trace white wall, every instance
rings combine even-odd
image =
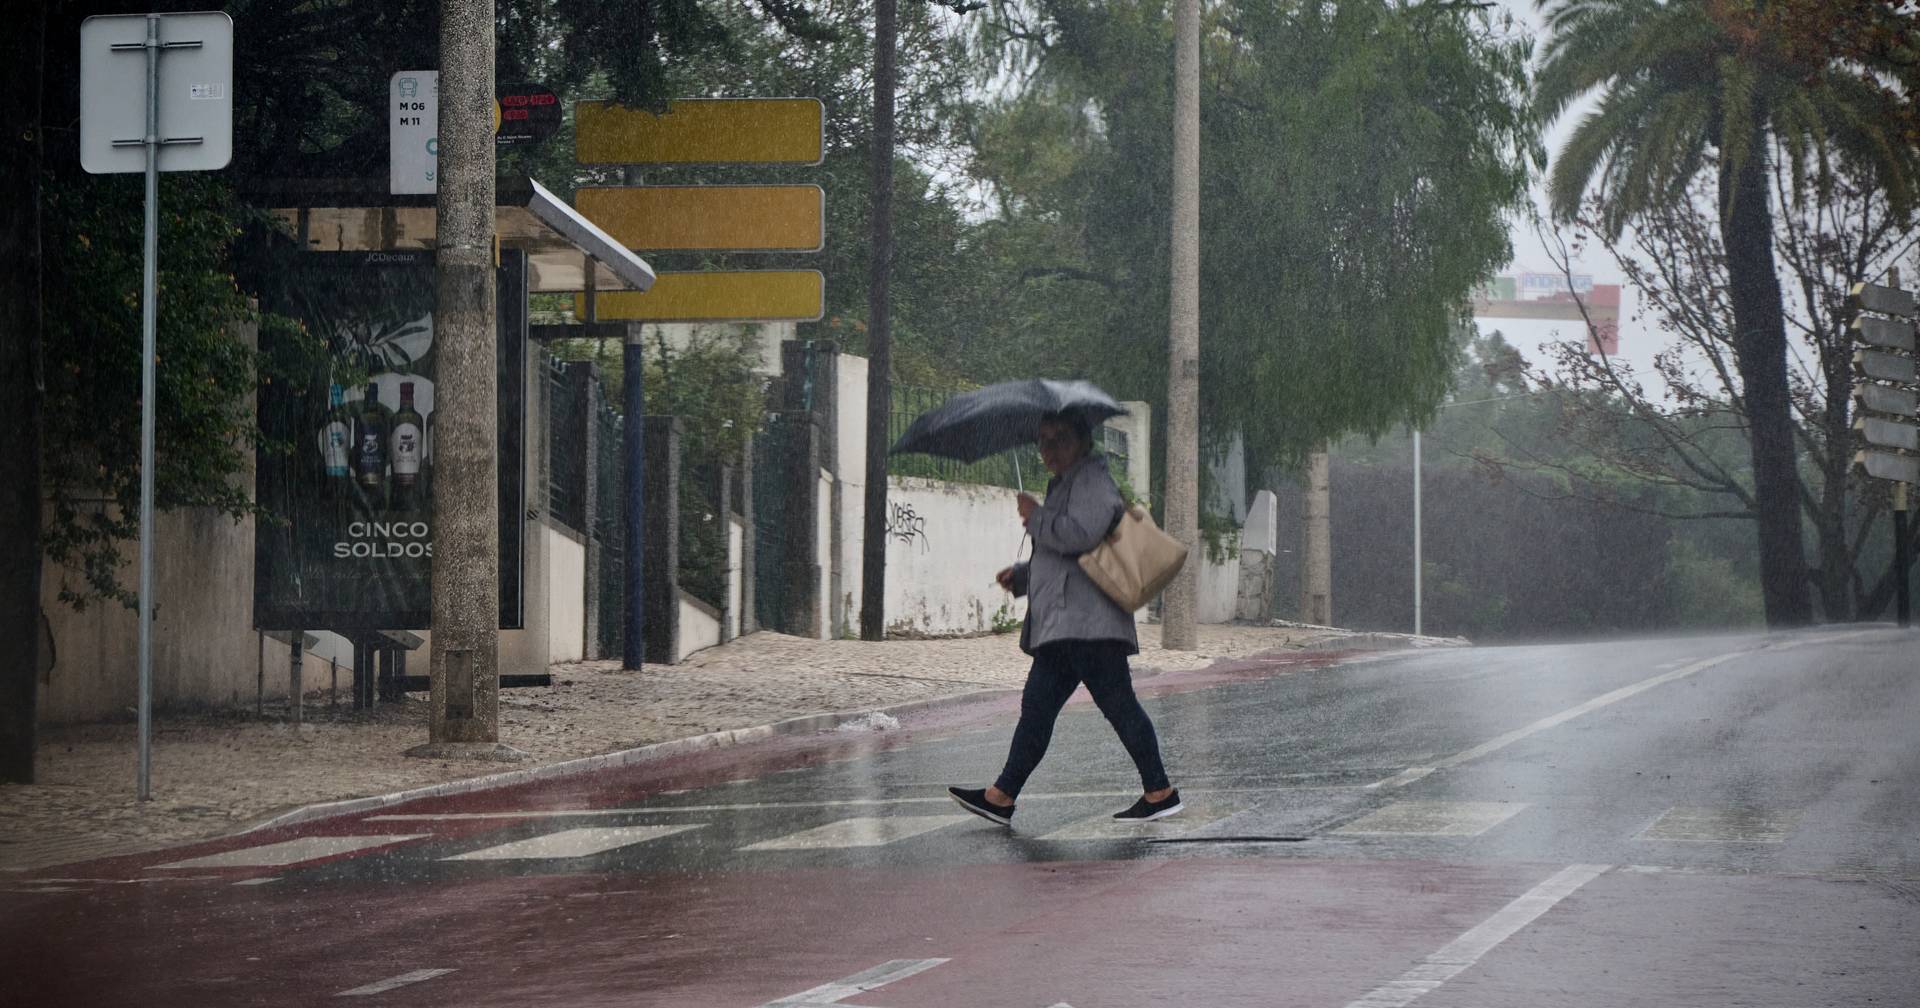
[[[841,569],[839,597],[833,600],[833,624],[837,633],[857,633],[862,602],[863,536],[865,508],[866,402],[868,391],[868,359],[843,353],[834,356],[837,412],[833,429],[827,433],[835,439],[838,464],[840,541],[834,545]]]
[[[586,549],[583,543],[566,533],[543,525],[539,532],[545,539],[548,576],[546,607],[548,630],[547,663],[579,661],[584,657]]]
[[[1189,562],[1197,561],[1198,604],[1196,614],[1197,622],[1205,624],[1227,623],[1233,621],[1239,589],[1240,562],[1237,549],[1232,550],[1224,563],[1214,563],[1206,555],[1206,546],[1201,542],[1189,553]]]
[[[729,640],[739,636],[744,604],[744,570],[743,566],[745,535],[745,525],[741,520],[730,515],[728,519],[728,571],[727,588],[729,595],[728,615],[725,636]]]
[[[961,484],[910,477],[892,477],[889,482],[889,502],[885,622],[890,635],[904,632],[938,635],[991,631],[996,612],[1005,607],[1003,618],[1024,615],[1024,601],[1014,600],[994,583],[994,574],[1014,561],[1023,539],[1011,489]]]
[[[675,656],[676,662],[697,651],[718,645],[721,641],[719,622],[712,610],[702,605],[684,593],[679,593],[678,600],[679,630],[678,635],[678,652]]]
[[[829,639],[833,636],[834,616],[832,573],[833,548],[832,529],[833,474],[822,468],[818,474],[815,491],[817,495],[816,520],[816,561],[819,566],[819,582],[817,588],[819,602],[817,636],[821,639]]]
[[[1122,401],[1121,405],[1128,410],[1128,414],[1108,419],[1106,426],[1122,431],[1128,437],[1128,451],[1127,478],[1137,496],[1143,500],[1150,500],[1152,489],[1151,479],[1152,447],[1152,405],[1143,401]]]

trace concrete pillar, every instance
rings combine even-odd
[[[1301,620],[1312,625],[1332,626],[1331,597],[1330,481],[1328,455],[1324,450],[1309,455],[1306,489],[1303,498]]]
[[[484,745],[498,742],[499,530],[497,463],[495,241],[495,164],[493,131],[495,34],[493,4],[466,0],[442,0],[439,95],[439,189],[436,214],[434,348],[438,360],[436,390],[438,470],[431,499],[436,552],[431,568],[432,606],[430,745]]]
[[[788,589],[781,631],[798,636],[817,637],[820,623],[822,601],[818,587],[821,582],[818,541],[820,496],[818,491],[822,435],[819,427],[805,414],[790,414],[790,423],[798,429],[780,479],[785,499],[784,522],[783,577]]]
[[[845,581],[842,559],[844,489],[840,476],[843,464],[863,468],[865,459],[839,459],[838,418],[839,414],[838,347],[830,343],[790,340],[781,343],[782,365],[786,380],[782,389],[786,409],[806,412],[819,432],[816,474],[821,468],[834,475],[827,503],[829,524],[828,615],[833,631],[840,631],[848,616],[838,611]],[[795,542],[813,542],[813,535]]]
[[[643,645],[645,660],[660,664],[672,664],[678,659],[678,564],[681,421],[675,416],[644,416],[646,519],[641,554],[644,583],[644,610]],[[630,549],[629,562],[634,559]]]
[[[712,487],[711,507],[721,531],[723,563],[730,548],[734,473],[733,467],[722,462],[716,466],[716,479]],[[720,639],[723,643],[731,638],[730,619],[733,613],[733,595],[729,585],[723,582],[723,587],[717,602],[720,626]]]
[[[742,547],[742,598],[740,618],[740,632],[744,635],[760,630],[756,605],[756,584],[758,543],[754,491],[754,449],[750,442],[741,457],[738,479],[738,495],[743,526]]]

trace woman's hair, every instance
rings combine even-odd
[[[1080,442],[1091,447],[1092,443],[1092,422],[1082,411],[1074,410],[1057,412],[1048,412],[1042,415],[1040,423],[1065,426],[1072,430]]]

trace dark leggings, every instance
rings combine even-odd
[[[1057,716],[1078,685],[1084,683],[1099,709],[1112,725],[1137,768],[1145,791],[1156,791],[1170,786],[1161,758],[1154,728],[1132,689],[1127,659],[1128,647],[1119,641],[1068,641],[1044,645],[1036,650],[1023,692],[1020,717],[1014,732],[1006,764],[994,786],[1011,797],[1016,796],[1046,753]]]

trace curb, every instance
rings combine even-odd
[[[719,731],[533,767],[432,784],[384,794],[310,804],[274,816],[228,835],[236,836],[373,810],[420,799],[468,793],[666,759],[684,754],[736,746],[782,736],[808,734],[834,730],[843,725],[881,714],[892,716],[915,713],[997,693],[1018,693],[1017,688],[989,688],[909,701],[885,707],[793,717],[768,724]]]

